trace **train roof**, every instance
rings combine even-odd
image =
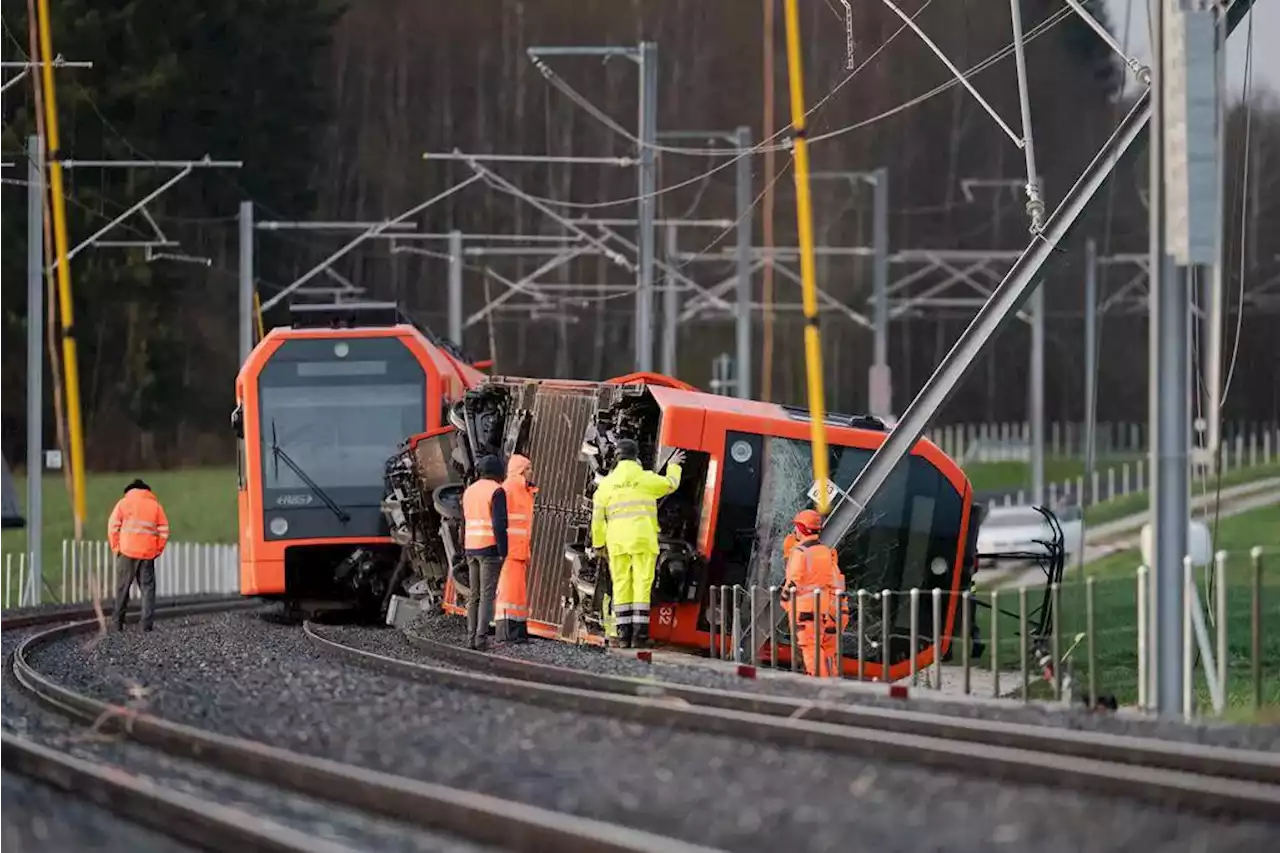
[[[760,419],[790,422],[810,420],[809,411],[804,408],[713,394],[683,388],[649,385],[648,390],[663,409],[683,407],[741,415]],[[825,421],[828,426],[862,429],[887,432],[889,427],[881,420],[869,415],[853,415],[828,412]]]

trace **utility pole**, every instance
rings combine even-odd
[[[888,325],[889,317],[888,296],[890,265],[888,208],[888,170],[882,166],[874,171],[871,178],[873,185],[873,323],[874,327],[873,362],[869,372],[869,408],[872,415],[883,418],[892,416],[892,381],[888,358]]]
[[[656,176],[655,161],[658,68],[656,42],[643,42],[639,45],[638,60],[641,74],[639,112],[640,161],[638,187],[638,217],[639,223],[636,310],[636,368],[642,372],[652,371],[653,363],[653,275],[655,247],[654,223],[656,204]]]
[[[1029,386],[1030,432],[1030,456],[1032,499],[1033,505],[1044,505],[1046,499],[1044,455],[1045,437],[1044,351],[1045,335],[1045,298],[1043,284],[1035,285],[1029,298],[1031,318],[1031,349]]]
[[[664,258],[667,269],[664,279],[663,302],[663,332],[661,344],[661,370],[666,376],[677,376],[677,360],[679,312],[679,302],[678,283],[674,274],[678,249],[678,226],[674,224],[665,225]]]
[[[736,133],[739,152],[736,164],[736,206],[737,218],[736,269],[737,277],[735,327],[736,373],[735,387],[738,398],[750,399],[752,390],[752,320],[751,303],[752,289],[750,253],[753,227],[752,216],[753,203],[752,192],[752,159],[747,153],[751,147],[751,131],[749,126],[739,126]]]
[[[43,524],[42,510],[43,446],[43,381],[44,359],[42,346],[44,337],[43,189],[44,185],[43,142],[35,135],[28,137],[27,305],[27,543],[31,589],[35,590],[36,601],[40,601],[42,586]]]
[[[1153,94],[1150,207],[1150,276],[1151,378],[1150,387],[1153,572],[1155,583],[1155,665],[1150,668],[1156,680],[1152,693],[1162,716],[1191,713],[1191,674],[1183,670],[1185,607],[1199,607],[1197,601],[1183,601],[1189,593],[1183,577],[1183,560],[1189,550],[1191,379],[1190,325],[1192,321],[1190,279],[1194,266],[1212,267],[1217,259],[1218,232],[1216,186],[1220,167],[1217,161],[1217,62],[1213,14],[1203,0],[1161,0],[1153,15],[1152,60],[1157,76]]]
[[[464,308],[462,286],[464,257],[463,252],[463,233],[456,229],[449,232],[448,314],[448,329],[449,339],[460,348],[463,344],[463,314]]]
[[[239,279],[238,301],[239,305],[239,346],[241,364],[246,360],[253,347],[254,335],[254,207],[252,201],[241,201],[239,208],[238,222],[239,230],[239,261],[238,265]]]
[[[1096,463],[1097,381],[1097,249],[1095,240],[1091,237],[1086,241],[1084,326],[1085,334],[1084,354],[1085,374],[1084,409],[1086,481],[1091,483]],[[1089,503],[1097,502],[1097,494],[1090,494]]]

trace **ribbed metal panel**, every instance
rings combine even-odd
[[[596,413],[598,386],[588,385],[579,388],[538,386],[533,405],[533,411],[525,453],[532,461],[539,490],[535,502],[528,591],[531,619],[560,626],[563,615],[562,601],[568,589],[569,563],[563,556],[569,525],[590,524],[590,510],[585,507],[583,499],[590,471],[579,457],[588,426]]]

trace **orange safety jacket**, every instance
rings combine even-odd
[[[530,556],[534,502],[537,489],[528,485],[524,472],[529,468],[530,462],[526,457],[515,453],[508,462],[508,475],[502,486],[506,499],[507,521],[507,558],[514,560],[527,561]]]
[[[789,558],[792,551],[797,543],[798,539],[798,535],[794,532],[786,535],[783,543],[782,550],[785,565]]]
[[[161,504],[152,492],[144,489],[134,488],[129,491],[118,501],[109,517],[108,528],[108,539],[112,551],[129,558],[154,560],[163,553],[169,537],[169,522]]]
[[[839,568],[836,552],[828,546],[819,544],[817,535],[798,540],[788,556],[786,572],[786,585],[790,590],[790,606],[794,609],[798,622],[811,621],[813,612],[813,593],[820,590],[821,596],[819,606],[824,617],[836,618],[838,610],[837,592],[845,589],[845,579]]]
[[[468,554],[491,551],[493,556],[505,557],[507,544],[507,524],[505,499],[499,501],[501,486],[497,481],[488,478],[475,481],[464,491],[462,503],[465,524],[464,531],[464,549]],[[499,513],[502,518],[495,518],[495,506],[500,502]]]

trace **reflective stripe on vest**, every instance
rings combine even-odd
[[[652,499],[633,499],[613,502],[606,505],[604,509],[606,521],[615,521],[633,518],[653,518],[656,522],[656,502]]]
[[[464,549],[469,551],[485,549],[496,545],[492,514],[492,501],[494,494],[500,487],[496,480],[482,479],[474,483],[465,490],[463,497],[463,510],[465,521]]]

